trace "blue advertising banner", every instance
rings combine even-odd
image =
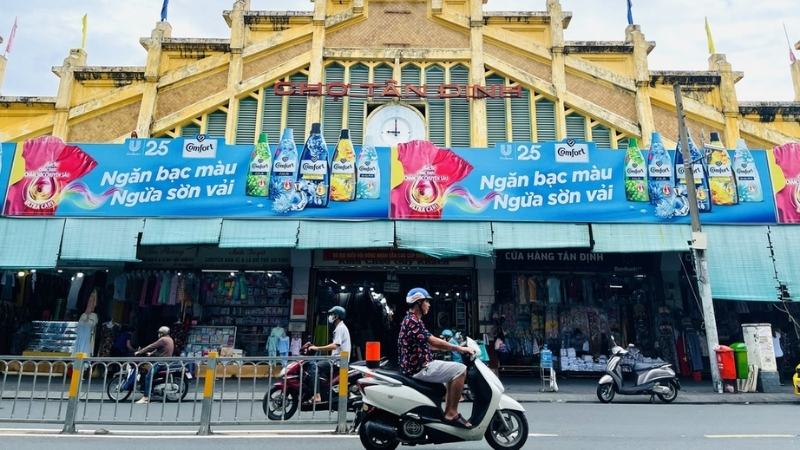
[[[16,146],[16,143],[2,143],[0,146],[0,186],[7,186],[12,166],[12,163]],[[0,189],[0,205],[5,201],[5,189]]]
[[[360,148],[349,148],[348,164],[331,163],[329,155],[323,160],[303,161],[302,146],[280,155],[274,145],[266,155],[263,146],[226,145],[223,140],[199,135],[194,138],[164,139],[129,139],[123,145],[101,144],[65,144],[58,138],[46,136],[25,142],[22,151],[16,155],[2,214],[12,216],[117,217],[212,217],[365,219],[386,218],[388,207],[388,176],[381,179],[380,172],[389,168],[389,149],[376,149],[362,175],[373,174],[357,192],[356,158]],[[341,164],[348,170],[332,175]],[[331,146],[326,152],[332,156],[335,150]],[[324,203],[313,201],[324,197]]]
[[[638,156],[625,151],[597,149],[594,143],[585,143],[570,140],[560,143],[498,143],[494,149],[440,149],[428,142],[416,141],[399,145],[393,155],[392,191],[390,217],[397,219],[418,219],[616,223],[690,223],[689,210],[685,190],[679,185],[684,166],[674,164],[674,152],[666,152],[663,161],[637,150]],[[771,188],[765,151],[751,151],[764,195],[762,201],[744,201],[729,205],[709,205],[701,215],[702,223],[776,223],[775,206],[770,200]],[[700,163],[695,166],[695,177],[703,181],[698,186],[698,197],[711,204],[707,172]],[[723,171],[711,169],[712,176]],[[734,171],[728,166],[726,174]],[[744,195],[741,200],[753,199]],[[736,184],[729,188],[736,191]],[[735,182],[731,175],[728,181]]]

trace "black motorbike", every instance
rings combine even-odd
[[[681,386],[670,363],[640,363],[624,364],[623,360],[630,352],[614,344],[612,354],[607,363],[604,374],[599,381],[597,389],[597,397],[603,403],[610,403],[616,395],[650,395],[651,403],[656,395],[663,403],[670,403],[676,399]],[[633,348],[632,343],[628,348]]]
[[[194,377],[185,364],[178,362],[155,363],[155,373],[152,380],[151,396],[159,397],[169,402],[176,402],[184,399],[189,391],[189,386]],[[148,369],[133,362],[125,363],[122,370],[114,375],[107,383],[106,390],[109,399],[115,402],[119,402],[127,400],[135,390],[139,392],[144,392]],[[149,370],[153,370],[152,366]]]

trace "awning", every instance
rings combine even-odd
[[[60,260],[134,262],[139,261],[136,257],[138,234],[143,231],[144,219],[77,219],[67,218],[65,224],[61,247]]]
[[[467,255],[490,257],[493,255],[491,222],[451,222],[429,221],[395,221],[397,248],[407,249],[430,255],[437,258],[446,258]]]
[[[582,224],[529,223],[501,222],[492,222],[493,242],[493,248],[497,250],[512,249],[534,249],[557,248],[590,248],[590,237],[588,225]]]
[[[65,219],[47,219],[43,218],[27,219],[9,219],[1,218],[0,223],[0,269],[36,269],[55,268],[64,227]]]
[[[775,264],[771,253],[767,226],[736,226],[710,225],[702,227],[708,238],[707,262],[712,295],[714,299],[752,301],[777,301],[779,292],[775,272]]]
[[[592,224],[591,226],[594,243],[593,251],[597,253],[632,253],[688,251],[691,238],[691,228],[687,225],[637,224]]]
[[[297,249],[353,248],[386,248],[393,247],[395,238],[395,223],[390,221],[344,222],[342,221],[301,221],[300,226]]]
[[[295,220],[245,220],[225,219],[222,223],[219,245],[222,248],[295,248],[297,244],[299,221]]]
[[[798,227],[794,225],[769,226],[769,236],[773,252],[776,273],[778,281],[786,287],[790,297],[794,300],[800,300],[800,273],[797,267],[797,259],[800,254],[800,240],[798,237]]]
[[[140,245],[170,245],[193,244],[218,244],[220,236],[220,231],[223,219],[153,219],[147,218],[145,222],[141,241]]]

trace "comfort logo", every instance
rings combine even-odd
[[[206,135],[201,134],[192,139],[185,139],[183,145],[182,156],[185,158],[216,158],[218,145],[217,139],[208,139]]]
[[[568,139],[564,142],[555,144],[555,161],[561,163],[589,163],[588,144],[577,143],[574,139]]]

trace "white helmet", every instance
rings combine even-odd
[[[158,334],[163,335],[169,335],[170,331],[170,328],[166,326],[163,326],[158,329]]]

